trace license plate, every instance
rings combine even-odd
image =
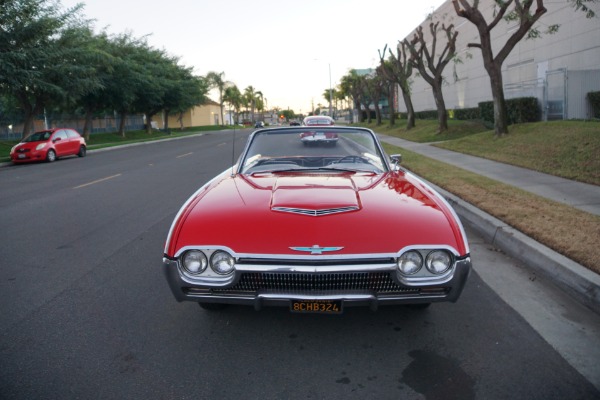
[[[291,312],[306,313],[339,314],[341,314],[343,309],[341,300],[292,300],[290,304],[290,308]]]
[[[18,158],[21,159],[23,159],[27,156],[24,154],[18,154]]]

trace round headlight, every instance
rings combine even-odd
[[[182,258],[182,265],[186,271],[192,274],[201,274],[207,268],[208,262],[206,256],[203,252],[196,250],[192,250],[185,252]]]
[[[417,273],[421,268],[423,264],[423,259],[419,252],[412,250],[414,251],[409,251],[401,255],[398,261],[398,267],[401,273],[405,275],[411,275]]]
[[[426,258],[426,267],[428,271],[434,274],[441,274],[447,271],[451,267],[452,261],[452,256],[446,251],[440,250],[436,250],[428,254]]]
[[[235,262],[234,258],[229,254],[223,251],[218,251],[213,254],[211,258],[211,262],[210,262],[212,270],[218,274],[225,275],[229,274],[234,271]]]

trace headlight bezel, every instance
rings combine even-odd
[[[442,275],[448,271],[452,267],[453,263],[453,257],[448,251],[444,250],[433,250],[428,253],[425,259],[425,266],[428,271],[434,275],[438,276]],[[444,265],[444,269],[440,269],[435,266],[440,264],[440,263]],[[443,257],[446,260],[442,260]]]
[[[182,268],[188,273],[193,276],[198,276],[205,272],[208,266],[208,259],[205,253],[200,250],[193,249],[185,251],[180,258]],[[198,262],[200,266],[197,268],[190,268],[189,263]],[[188,262],[185,261],[195,256],[199,258],[196,260],[190,260],[188,264]]]
[[[457,254],[451,247],[445,246],[411,246],[403,249],[396,260],[396,267],[397,277],[401,282],[415,284],[422,284],[433,280],[438,281],[442,279],[444,280],[453,274],[455,264],[457,260]],[[402,266],[402,261],[408,257],[418,260],[417,253],[421,257],[422,263],[420,268],[407,269]],[[442,267],[437,263],[444,262]]]
[[[230,249],[216,246],[187,246],[179,250],[176,256],[178,267],[181,277],[191,282],[222,286],[223,282],[230,281],[235,278],[237,258],[232,254],[234,254]],[[201,269],[197,265],[191,266],[189,263],[189,258],[194,256],[203,258]],[[216,264],[219,261],[220,257],[227,259],[230,267],[224,270]]]
[[[397,262],[398,270],[402,275],[407,276],[413,276],[419,272],[423,268],[424,260],[422,254],[416,250],[410,250],[401,254]],[[408,270],[405,269],[410,267],[409,263],[411,263],[415,266]]]
[[[212,271],[221,276],[231,275],[235,270],[235,258],[229,253],[223,250],[217,250],[211,254],[209,263]],[[223,265],[223,261],[228,266],[228,270],[224,271],[219,268],[220,265]]]

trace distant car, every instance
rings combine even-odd
[[[315,130],[305,131],[300,134],[300,139],[305,146],[322,144],[335,145],[338,140],[338,135],[334,132],[323,129],[317,129]],[[309,116],[303,119],[303,125],[307,127],[325,127],[334,126],[334,120],[328,116]]]
[[[327,116],[306,116],[303,121],[303,125],[308,126],[330,126],[335,125],[334,121],[331,117]]]
[[[172,224],[165,242],[162,268],[176,300],[198,302],[203,309],[217,310],[228,304],[252,306],[256,310],[269,306],[287,307],[291,312],[337,314],[352,306],[369,307],[374,310],[380,306],[408,304],[422,309],[434,302],[457,301],[467,280],[471,266],[469,247],[461,222],[447,201],[424,181],[400,167],[400,155],[386,156],[374,132],[366,128],[328,127],[340,140],[335,148],[298,146],[297,137],[306,127],[286,127],[258,130],[251,134],[238,163],[204,184],[181,207]]]
[[[85,140],[76,130],[68,128],[56,128],[37,132],[25,138],[18,144],[13,147],[10,152],[10,157],[13,163],[20,163],[42,161],[53,162],[58,158],[72,155],[76,155],[83,158],[86,155],[87,147]]]
[[[255,124],[255,128],[263,128],[265,125],[263,121],[257,121]]]
[[[292,126],[299,126],[302,124],[298,121],[291,121],[289,125]]]

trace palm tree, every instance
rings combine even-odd
[[[228,81],[224,80],[224,72],[217,73],[217,72],[212,71],[207,74],[206,78],[208,81],[211,89],[217,89],[219,92],[219,101],[221,117],[221,123],[224,124],[223,111],[224,101],[225,103],[224,97],[224,93],[227,88],[233,84]]]
[[[250,106],[251,112],[251,118],[252,122],[255,122],[254,117],[254,111],[259,100],[262,104],[263,99],[263,95],[261,91],[256,91],[252,86],[248,86],[244,92],[244,99],[247,106]]]
[[[232,107],[235,111],[235,122],[238,122],[237,117],[239,114],[243,101],[243,97],[240,91],[236,85],[232,84],[231,86],[226,87],[224,93],[223,97],[223,101],[228,103],[230,106],[230,110]]]

